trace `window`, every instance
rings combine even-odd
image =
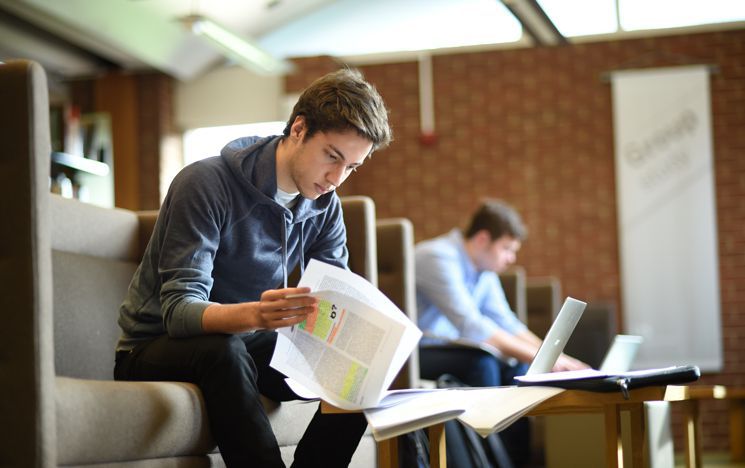
[[[623,29],[627,31],[691,26],[715,23],[745,21],[745,2],[730,0],[708,0],[704,2],[697,0],[539,0],[537,1],[565,37],[599,34],[611,34]]]
[[[697,25],[715,23],[741,21],[745,20],[745,2],[734,0],[619,0],[620,22],[622,29],[629,30],[654,29]]]
[[[559,31],[566,37],[600,34],[616,33],[618,24],[616,10],[616,0],[538,0],[539,4],[554,23]]]
[[[519,22],[499,0],[339,0],[303,17],[260,38],[259,44],[276,55],[288,57],[317,56],[319,51],[332,56],[348,56],[378,53],[424,50],[485,44],[515,42],[522,38],[522,28]]]
[[[273,121],[259,123],[236,125],[198,128],[186,131],[183,138],[184,156],[184,166],[202,159],[220,154],[220,150],[229,142],[237,138],[248,136],[268,136],[281,134],[287,122]]]

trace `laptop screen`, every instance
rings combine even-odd
[[[601,372],[611,373],[626,372],[630,370],[635,356],[643,339],[641,336],[631,335],[616,335],[613,342],[604,359],[599,369]]]
[[[545,373],[551,372],[552,369],[579,321],[586,306],[586,303],[570,297],[567,297],[556,318],[547,333],[526,374],[527,375]]]

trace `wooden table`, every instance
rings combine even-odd
[[[646,467],[646,430],[643,403],[647,401],[665,401],[688,402],[695,401],[695,397],[691,396],[699,390],[690,391],[694,387],[680,386],[658,386],[631,390],[627,399],[619,392],[604,393],[569,390],[563,392],[543,402],[526,414],[530,416],[576,413],[603,413],[605,421],[605,441],[606,467],[624,467],[624,450],[631,450],[631,467]],[[428,428],[430,439],[430,467],[446,467],[444,424],[440,423]],[[397,437],[378,442],[378,466],[382,468],[398,467],[398,442]],[[690,447],[686,452],[691,454],[687,458],[688,466],[700,466],[694,464],[700,457],[697,429],[695,422],[686,426],[687,440]],[[631,447],[624,447],[621,431],[621,411],[628,411],[630,415]],[[322,401],[322,412],[345,412]]]
[[[637,389],[629,392],[629,398],[625,399],[620,392],[603,393],[579,391],[565,391],[537,406],[527,415],[536,416],[558,414],[587,413],[600,413],[604,414],[605,438],[605,450],[606,467],[624,467],[624,451],[629,450],[631,454],[631,467],[643,467],[647,465],[648,453],[646,424],[644,414],[644,401],[666,401],[687,402],[690,397],[689,386],[660,386]],[[622,411],[628,411],[630,418],[630,447],[624,447],[621,426],[621,415]],[[690,439],[697,441],[698,435],[695,424],[686,428],[690,433]]]
[[[745,387],[736,387],[738,388],[727,387],[726,397],[729,401],[730,437],[730,448],[731,460],[735,462],[745,462]]]
[[[729,408],[729,427],[730,457],[733,462],[745,462],[745,387],[732,387],[717,385],[695,385],[688,387],[689,397],[683,402],[684,414],[687,429],[691,427],[695,428],[698,424],[699,400],[720,399],[728,400]],[[690,431],[687,430],[686,445],[686,462],[689,467],[702,467],[700,441],[697,437],[690,437]]]

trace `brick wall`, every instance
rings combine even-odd
[[[404,216],[414,223],[416,240],[432,237],[464,223],[481,196],[496,196],[509,201],[521,212],[531,232],[518,257],[530,276],[555,275],[561,279],[563,293],[595,302],[610,302],[620,311],[619,270],[610,82],[606,72],[626,68],[642,68],[704,63],[718,66],[711,83],[725,367],[721,374],[705,376],[702,383],[745,384],[745,31],[731,31],[541,48],[534,48],[433,56],[433,67],[437,142],[431,146],[420,145],[417,64],[413,62],[369,65],[360,68],[369,80],[375,84],[388,104],[396,141],[387,149],[379,153],[343,186],[342,194],[366,194],[375,200],[379,217]],[[713,402],[702,403],[703,442],[706,449],[727,449],[726,405]],[[309,79],[300,79],[315,61],[306,59],[287,87],[292,92]],[[317,59],[328,65],[328,58]]]

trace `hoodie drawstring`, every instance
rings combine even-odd
[[[304,266],[305,262],[304,257],[304,227],[305,221],[300,222],[300,272],[301,276],[303,275],[304,271]]]
[[[288,288],[288,260],[287,245],[288,241],[287,222],[286,216],[283,213],[282,218],[282,260],[283,282],[283,287]],[[304,272],[304,266],[305,262],[304,257],[304,226],[305,222],[304,221],[300,223],[299,253],[300,257],[300,271],[301,277]]]
[[[286,217],[283,213],[282,218],[282,243],[281,247],[282,253],[282,259],[283,281],[283,287],[288,288],[287,254],[287,222]]]

